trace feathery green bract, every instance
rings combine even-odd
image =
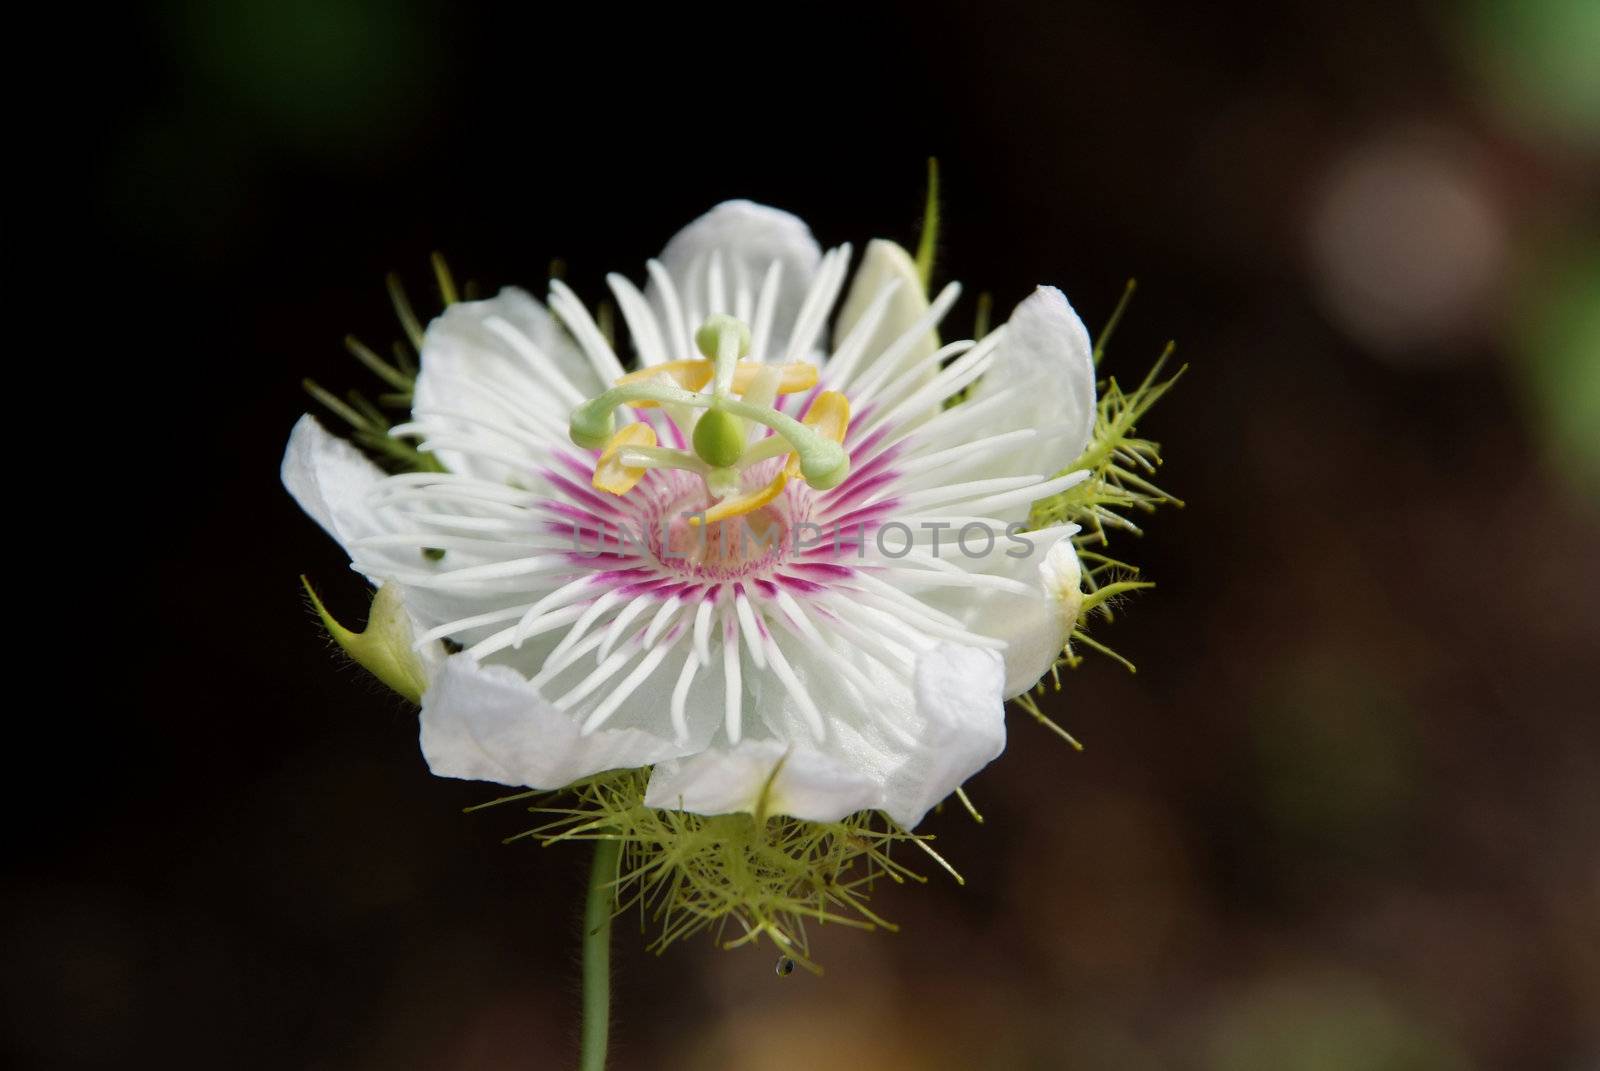
[[[739,813],[710,816],[644,806],[649,769],[612,771],[573,785],[559,794],[524,792],[483,806],[537,798],[529,810],[543,818],[543,823],[509,840],[535,839],[546,845],[575,840],[621,840],[624,849],[617,891],[618,913],[635,908],[656,931],[650,947],[658,953],[679,939],[713,929],[723,948],[735,948],[767,938],[784,954],[810,970],[821,973],[809,956],[808,925],[835,924],[860,929],[897,928],[867,906],[871,887],[877,879],[924,882],[925,878],[891,857],[894,848],[915,845],[954,876],[954,871],[927,845],[931,837],[906,833],[880,812],[863,811],[836,822],[807,821],[781,815]]]

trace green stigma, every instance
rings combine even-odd
[[[749,354],[751,343],[751,334],[748,327],[735,317],[720,313],[711,315],[696,332],[695,338],[696,346],[706,358],[715,362],[732,361]]]

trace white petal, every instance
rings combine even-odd
[[[644,803],[649,806],[705,814],[756,812],[765,790],[768,814],[786,814],[814,821],[835,821],[857,811],[876,806],[882,790],[871,777],[807,746],[793,746],[769,739],[744,741],[731,748],[710,750],[687,758],[661,763],[652,773]]]
[[[447,560],[434,561],[424,554],[420,541],[392,539],[396,535],[414,533],[418,526],[413,517],[386,506],[374,506],[374,490],[389,478],[354,445],[327,432],[315,418],[306,414],[294,425],[281,467],[282,482],[303,509],[346,550],[356,568],[376,587],[393,578],[440,573],[478,560],[470,552],[452,551]],[[402,600],[418,634],[440,623],[499,608],[499,603],[401,584]]]
[[[912,681],[917,713],[926,722],[918,734],[917,745],[886,783],[882,809],[908,830],[914,828],[929,810],[1003,752],[1006,740],[1003,702],[1000,694],[1005,670],[997,652],[943,643],[918,657]]]
[[[813,696],[830,713],[829,738],[819,749],[842,767],[859,772],[878,785],[879,795],[875,805],[908,831],[920,823],[927,812],[1004,751],[1006,737],[1002,694],[1004,665],[998,652],[951,643],[938,643],[917,654],[908,676],[894,679],[879,666],[868,671],[878,686],[865,708],[827,663],[800,655],[792,658]]]
[[[783,689],[766,688],[758,698],[760,722],[778,731],[791,749],[789,763],[807,755],[830,762],[808,761],[796,767],[807,792],[795,788],[768,809],[816,820],[831,820],[867,805],[883,810],[906,829],[914,828],[928,810],[1003,751],[1005,739],[1002,691],[1004,667],[998,652],[942,642],[921,651],[909,668],[892,669],[845,645],[828,658],[794,646],[785,648],[795,673],[815,702],[829,714],[827,739],[819,745],[810,738],[803,715]],[[770,764],[762,770],[729,768],[733,783],[718,790],[729,799],[755,799],[762,785],[755,774],[771,774]],[[831,807],[824,795],[834,783],[852,784],[857,777],[877,787],[871,804],[841,787]],[[870,694],[862,695],[840,669],[839,661],[848,659],[855,672],[848,677],[871,684]]]
[[[1005,327],[993,364],[973,388],[969,405],[1004,393],[1008,400],[985,431],[992,434],[1026,427],[1037,428],[1042,434],[1022,448],[995,458],[988,471],[997,475],[1030,472],[1052,474],[1067,467],[1081,455],[1093,432],[1096,409],[1095,373],[1090,335],[1059,289],[1042,286],[1017,306]]]
[[[304,511],[349,552],[352,541],[385,532],[383,524],[367,503],[368,492],[386,475],[352,444],[329,433],[312,415],[303,415],[292,430],[280,469],[283,484]],[[382,582],[382,572],[368,574],[375,584]]]
[[[587,358],[541,303],[520,289],[507,288],[489,300],[453,303],[428,326],[424,339],[413,407],[419,421],[434,435],[448,432],[484,439],[494,450],[516,454],[527,450],[505,437],[483,432],[480,425],[429,414],[472,414],[557,443],[564,441],[564,431],[571,409],[605,388]],[[505,463],[442,447],[437,453],[449,471],[499,480],[513,475]]]
[[[769,354],[756,354],[757,359],[781,352],[804,297],[818,268],[822,252],[804,222],[787,212],[745,200],[733,200],[719,204],[680,231],[667,244],[660,259],[681,296],[686,317],[704,317],[709,308],[708,280],[715,252],[724,277],[749,279],[757,286],[773,262],[781,264],[781,278]],[[660,290],[652,284],[648,291],[655,308],[662,309]],[[685,328],[692,333],[700,324],[690,322]]]
[[[867,371],[874,359],[905,333],[929,309],[929,303],[912,257],[898,243],[877,239],[868,243],[835,323],[833,343],[835,351],[884,288],[891,283],[897,284],[881,322],[864,347],[862,360],[854,370],[852,380]],[[934,353],[938,347],[938,335],[930,330],[901,355],[900,365],[910,366]],[[922,379],[930,378],[939,369],[931,366],[923,371]]]
[[[447,659],[442,671],[423,698],[420,735],[422,751],[432,773],[441,776],[552,790],[602,771],[653,764],[683,754],[686,748],[675,743],[664,716],[661,735],[634,728],[602,728],[585,736],[576,717],[557,710],[550,699],[513,668],[483,664],[458,654]]]
[[[350,443],[328,433],[310,414],[302,416],[292,431],[281,467],[281,480],[300,506],[349,553],[352,541],[387,532],[382,517],[368,506],[368,494],[386,475]],[[415,552],[402,547],[363,553],[364,574],[373,585],[381,587],[392,573],[411,564]],[[417,649],[426,676],[431,678],[438,669],[444,645],[430,642]],[[402,592],[399,606],[404,608],[409,634],[420,632],[422,626]]]
[[[987,589],[936,591],[924,596],[925,601],[953,615],[973,632],[1006,641],[1004,695],[1008,699],[1023,693],[1037,683],[1059,656],[1076,622],[1081,600],[1079,562],[1070,537],[1078,528],[1068,525],[999,539],[992,552],[974,560],[956,552],[943,559],[975,571],[1022,581],[1030,592]]]

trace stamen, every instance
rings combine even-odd
[[[803,425],[814,430],[825,439],[842,445],[848,430],[850,415],[849,399],[840,392],[831,390],[820,393],[808,409],[802,421]],[[791,476],[799,474],[799,456],[794,454],[785,467]]]
[[[766,409],[735,399],[717,399],[707,394],[687,392],[667,383],[642,383],[614,387],[575,409],[570,420],[569,435],[576,444],[587,449],[603,449],[613,434],[612,412],[621,405],[637,405],[640,400],[679,404],[693,408],[710,409],[714,403],[732,415],[762,424],[786,439],[799,456],[801,475],[813,487],[824,490],[837,486],[849,473],[849,458],[839,443],[818,435],[798,421],[772,409]]]
[[[799,461],[799,472],[808,484],[819,490],[828,490],[840,484],[848,474],[850,466],[849,457],[840,443],[817,433],[811,428],[773,409],[765,409],[732,399],[723,402],[723,408],[733,415],[765,425],[787,440]]]
[[[641,422],[624,426],[612,436],[596,465],[592,482],[594,488],[619,496],[625,494],[634,487],[647,471],[644,467],[630,466],[620,455],[625,446],[654,447],[657,441],[654,429],[648,424]]]
[[[708,524],[753,512],[772,501],[783,489],[788,479],[800,476],[800,458],[792,452],[785,465],[765,487],[727,499],[705,512],[704,521]],[[837,443],[842,443],[848,428],[849,414],[849,400],[840,392],[824,391],[814,400],[803,421],[804,426]],[[690,517],[689,524],[694,525],[701,523],[701,517]]]
[[[796,476],[820,491],[837,486],[850,471],[850,459],[842,444],[849,424],[849,401],[837,391],[822,391],[799,422],[773,407],[778,395],[812,390],[818,382],[818,368],[801,360],[776,365],[742,358],[750,352],[751,332],[742,321],[720,312],[707,318],[693,338],[704,358],[667,361],[618,376],[609,390],[575,407],[569,419],[569,437],[580,447],[602,450],[592,479],[595,489],[625,496],[651,468],[674,468],[694,472],[703,479],[712,505],[689,523],[701,525],[750,513],[772,502]],[[692,452],[658,447],[654,427],[640,422],[614,432],[614,411],[623,404],[637,408],[666,406],[681,427],[692,409],[703,410],[689,433]],[[740,477],[755,460],[784,455],[788,458],[764,487],[745,492]],[[757,424],[775,433],[765,440],[754,430]]]
[[[780,470],[770,483],[754,491],[729,497],[703,512],[703,523],[710,524],[750,513],[766,505],[776,498],[786,485],[788,477],[786,470]],[[697,526],[702,523],[702,514],[695,514],[688,517],[688,525]]]

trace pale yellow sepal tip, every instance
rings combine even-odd
[[[640,422],[624,426],[615,433],[607,443],[596,466],[592,482],[594,488],[619,496],[624,495],[635,486],[645,473],[645,469],[623,465],[619,457],[621,449],[628,446],[654,447],[658,442],[654,429],[648,424]]]

